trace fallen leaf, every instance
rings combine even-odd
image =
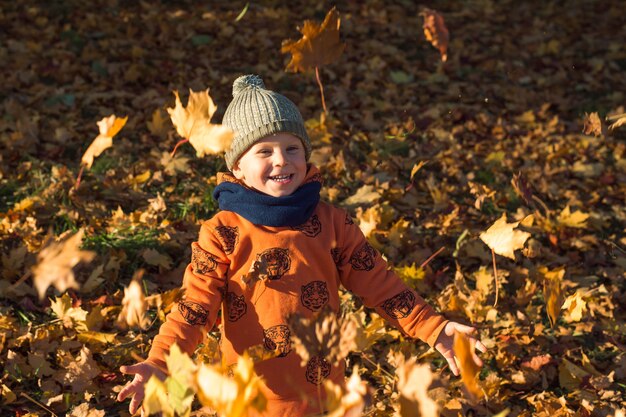
[[[134,275],[129,286],[124,289],[124,297],[122,301],[122,309],[118,317],[117,322],[123,326],[137,327],[141,329],[146,329],[150,321],[146,316],[147,305],[141,284],[141,282],[144,270],[138,270]]]
[[[584,314],[587,310],[587,303],[582,299],[582,290],[577,290],[574,294],[568,297],[562,305],[561,309],[567,310],[568,315],[570,320],[576,322],[581,320]]]
[[[296,41],[290,40],[283,40],[281,47],[281,53],[290,53],[292,56],[290,62],[287,64],[286,71],[301,72],[335,62],[341,55],[345,48],[345,44],[341,43],[339,36],[340,18],[334,6],[327,14],[321,25],[309,20],[305,21],[301,30],[302,38]]]
[[[587,219],[589,218],[589,214],[584,213],[579,210],[572,213],[568,204],[562,211],[559,215],[557,220],[561,225],[574,228],[585,228]]]
[[[562,281],[565,274],[565,268],[558,268],[555,270],[549,271],[546,267],[542,267],[537,270],[543,275],[544,297],[549,318],[552,326],[556,323],[563,303],[563,296]]]
[[[585,113],[584,122],[583,132],[587,135],[591,135],[598,136],[604,135],[605,131],[605,127],[600,118],[597,112],[589,113]]]

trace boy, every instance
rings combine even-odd
[[[147,360],[120,370],[136,377],[118,394],[118,401],[133,396],[129,409],[134,414],[143,398],[143,385],[154,372],[163,377],[165,369],[164,356],[174,342],[190,355],[214,323],[221,305],[223,316],[222,355],[227,364],[234,363],[247,347],[262,344],[269,350],[278,352],[278,356],[257,364],[254,370],[267,381],[268,410],[262,415],[295,417],[323,412],[316,405],[303,402],[301,393],[317,398],[318,387],[327,377],[338,383],[345,374],[342,366],[333,367],[324,357],[314,357],[302,368],[298,355],[291,348],[287,317],[296,312],[311,315],[328,305],[336,312],[339,307],[338,287],[342,285],[362,298],[363,302],[409,335],[427,342],[445,357],[453,373],[459,375],[452,348],[454,332],[473,333],[473,328],[446,320],[387,268],[383,259],[367,242],[359,228],[345,211],[320,201],[320,172],[307,162],[311,152],[311,145],[298,109],[287,97],[266,89],[259,76],[247,75],[238,78],[233,85],[233,99],[225,112],[223,123],[235,132],[235,138],[225,157],[230,173],[220,173],[214,195],[221,210],[210,220],[202,224],[198,241],[192,244],[192,257],[184,275],[185,298],[167,317],[154,341]],[[262,271],[266,277],[265,286],[245,282],[246,276],[254,269]],[[482,342],[474,340],[478,349],[485,352]],[[483,364],[475,354],[476,364]]]

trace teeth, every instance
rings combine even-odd
[[[273,180],[282,180],[287,179],[291,176],[289,175],[281,175],[277,176],[270,176],[269,178]]]

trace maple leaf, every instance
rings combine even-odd
[[[329,417],[360,417],[364,408],[364,400],[363,398],[367,391],[365,381],[361,380],[358,371],[358,367],[355,365],[351,376],[345,385],[345,390],[339,385],[330,380],[324,380],[324,388],[326,392],[326,409],[330,411],[326,415]]]
[[[530,233],[513,229],[518,226],[521,222],[506,223],[506,213],[503,213],[502,217],[495,222],[487,231],[480,234],[480,239],[496,253],[509,258],[515,260],[514,250],[523,248],[526,241],[531,235]],[[532,215],[521,221],[526,223]]]
[[[197,373],[196,381],[198,386],[198,396],[202,405],[207,405],[214,409],[218,415],[233,417],[240,417],[246,415],[252,409],[259,411],[265,410],[267,401],[262,391],[264,385],[263,380],[254,372],[254,362],[245,354],[238,357],[237,363],[232,368],[232,377],[227,376],[228,370],[215,366],[208,366],[202,363]]]
[[[161,109],[156,109],[153,114],[151,121],[146,122],[148,129],[152,134],[160,138],[165,138],[169,129],[165,122],[166,119],[163,117],[163,113]]]
[[[608,129],[612,131],[613,130],[624,125],[626,125],[626,113],[621,114],[608,117],[606,118],[609,120],[617,120],[609,126]],[[623,107],[622,110],[623,112]]]
[[[453,343],[455,355],[458,362],[462,381],[470,397],[470,399],[475,400],[482,397],[482,391],[478,383],[478,374],[480,370],[479,366],[474,362],[473,355],[474,347],[471,342],[469,337],[465,334],[459,332],[455,332],[454,341]]]
[[[587,219],[589,218],[589,214],[584,213],[578,210],[572,213],[568,204],[558,216],[558,220],[559,224],[569,227],[576,228],[585,228]]]
[[[229,148],[235,133],[224,125],[211,124],[210,121],[217,108],[210,96],[208,89],[202,92],[195,93],[190,88],[190,93],[187,107],[183,107],[178,92],[174,91],[176,99],[175,108],[166,108],[179,135],[189,141],[196,151],[196,156],[201,157],[207,154],[217,154],[224,151]]]
[[[170,404],[165,383],[159,379],[156,375],[152,375],[145,385],[144,388],[143,410],[146,415],[150,415],[160,413],[162,413],[163,417],[174,417],[174,413],[173,408]]]
[[[444,21],[443,16],[436,11],[425,7],[419,14],[424,17],[423,28],[426,39],[436,48],[439,50],[442,62],[447,62],[447,53],[449,38],[449,33]]]
[[[72,300],[66,292],[62,297],[55,297],[55,300],[50,299],[51,309],[60,320],[63,321],[64,327],[70,328],[74,327],[78,323],[85,323],[87,316],[87,312],[80,307],[76,308],[72,307]]]
[[[54,374],[52,378],[65,386],[70,386],[73,393],[83,392],[92,385],[94,380],[101,372],[97,364],[93,358],[91,352],[87,347],[83,346],[80,351],[79,355],[75,359],[67,352],[61,352],[56,354],[60,357],[59,364],[61,369]]]
[[[147,305],[140,281],[145,271],[140,269],[135,273],[129,286],[124,289],[124,297],[122,301],[122,307],[117,320],[120,325],[127,325],[131,327],[138,327],[142,329],[146,329],[149,323],[149,319],[145,315],[147,309]]]
[[[79,288],[78,284],[75,280],[73,269],[79,262],[90,262],[95,256],[95,252],[89,251],[84,251],[79,249],[84,233],[83,228],[73,235],[62,239],[58,242],[54,242],[50,241],[39,253],[37,257],[37,264],[33,269],[33,277],[34,285],[38,293],[40,300],[44,297],[46,290],[52,284],[58,291],[63,292],[69,288]]]
[[[584,122],[583,133],[587,135],[591,135],[592,134],[597,137],[598,136],[604,135],[606,130],[605,126],[599,116],[597,112],[590,113],[585,113]]]
[[[429,417],[434,417],[439,416],[438,407],[437,403],[428,395],[428,388],[432,384],[434,377],[429,365],[425,364],[416,364],[417,358],[413,357],[407,361],[400,360],[400,364],[396,369],[396,374],[398,377],[398,387],[400,411],[400,415],[404,417],[412,416]]]
[[[334,6],[327,14],[321,25],[309,20],[305,21],[301,30],[302,38],[296,41],[289,39],[282,42],[281,49],[281,53],[291,53],[292,57],[286,68],[286,71],[299,72],[329,64],[337,60],[341,55],[345,48],[345,44],[341,43],[339,36],[340,18]]]
[[[169,402],[177,415],[182,416],[190,409],[195,395],[194,380],[194,375],[197,368],[192,359],[185,353],[181,351],[176,343],[170,349],[169,353],[166,357],[166,362],[169,375],[165,381],[168,393]]]
[[[90,169],[93,163],[94,159],[98,156],[105,150],[112,146],[112,138],[123,128],[127,121],[128,117],[120,118],[114,115],[111,115],[100,120],[97,124],[99,128],[99,135],[95,138],[81,158],[81,163]]]
[[[570,320],[576,322],[581,320],[584,312],[587,310],[587,303],[582,299],[582,290],[577,290],[574,294],[568,297],[563,304],[561,309],[567,310]]]
[[[537,269],[544,279],[543,285],[544,291],[544,297],[549,318],[552,326],[555,324],[563,304],[563,296],[562,281],[565,274],[565,268],[563,267],[551,271],[545,267],[541,267]]]

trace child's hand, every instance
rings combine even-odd
[[[133,396],[129,406],[129,411],[133,416],[141,404],[144,397],[144,386],[153,374],[162,380],[165,379],[166,375],[159,368],[152,364],[144,361],[130,366],[121,366],[120,370],[122,373],[135,375],[133,381],[126,385],[119,393],[117,397],[117,401],[122,401],[129,397]],[[142,417],[144,416],[143,409],[140,413]]]
[[[459,369],[456,360],[456,356],[453,348],[455,331],[469,335],[470,345],[472,349],[472,354],[474,362],[479,366],[483,365],[482,361],[475,352],[474,348],[476,348],[483,353],[487,350],[481,341],[471,336],[477,332],[475,328],[455,322],[448,322],[436,340],[434,347],[446,360],[451,370],[455,376],[459,376]]]

